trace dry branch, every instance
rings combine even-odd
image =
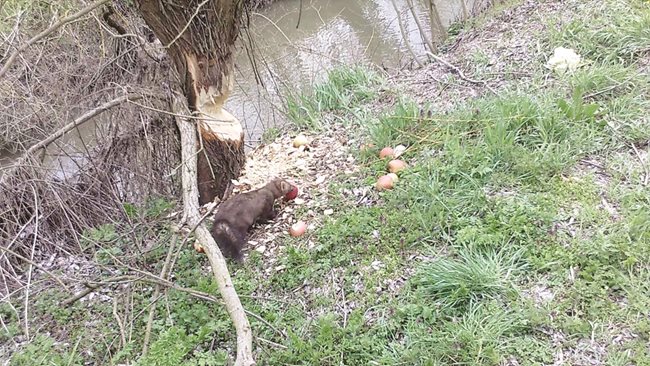
[[[130,282],[134,282],[138,281],[164,287],[185,293],[195,298],[223,305],[221,300],[208,293],[190,288],[180,286],[175,283],[163,278],[159,277],[154,274],[125,265],[117,260],[123,267],[139,274],[139,276],[129,275],[122,275],[106,279],[100,282],[85,282],[84,284],[87,288],[83,290],[71,297],[61,302],[60,305],[66,307],[73,304],[90,293],[104,286],[113,285],[119,283]],[[245,313],[256,319],[268,327],[281,337],[286,337],[286,334],[275,327],[259,315],[245,309]],[[277,299],[263,298],[264,299],[278,301]],[[251,297],[254,298],[262,298],[260,297]]]
[[[229,273],[226,262],[220,250],[209,231],[203,223],[199,223],[201,219],[198,203],[199,194],[197,184],[197,137],[196,124],[185,118],[177,117],[177,123],[181,138],[183,202],[184,208],[183,221],[191,227],[196,226],[196,239],[204,249],[210,263],[220,292],[223,298],[226,309],[235,326],[237,335],[237,349],[236,366],[247,366],[256,364],[252,355],[252,332],[244,309],[236,292]],[[172,103],[172,111],[178,114],[187,110],[182,97],[176,96]]]
[[[160,284],[156,284],[152,298],[152,304],[150,308],[146,325],[144,338],[142,352],[142,356],[147,355],[151,332],[152,326],[156,308],[155,303],[159,297],[160,288]],[[170,268],[170,264],[177,242],[177,237],[178,236],[174,235],[171,241],[166,258],[161,271],[160,276],[164,281],[169,273]]]
[[[126,101],[134,101],[142,98],[143,96],[139,94],[128,94],[116,98],[103,104],[98,107],[88,111],[78,118],[63,127],[51,135],[47,138],[32,146],[27,150],[26,155],[32,154],[39,149],[43,148],[47,148],[48,145],[68,132],[101,113],[109,109],[121,104]]]
[[[483,85],[492,92],[496,95],[500,95],[489,85],[488,85],[486,81],[472,79],[466,76],[462,70],[456,66],[450,63],[441,57],[437,56],[430,52],[427,52],[430,57],[431,57],[453,71],[463,80],[473,84]]]
[[[6,73],[19,55],[33,44],[39,41],[59,28],[82,17],[98,7],[110,1],[111,0],[99,0],[99,1],[88,6],[71,15],[60,20],[51,26],[30,39],[15,50],[9,57],[0,71],[0,78],[4,77]]]
[[[70,290],[63,282],[60,278],[53,273],[31,260],[8,248],[0,246],[0,251],[6,252],[22,260],[48,275],[60,285],[64,289],[68,292],[70,292]]]

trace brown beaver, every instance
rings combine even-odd
[[[276,178],[261,188],[233,196],[220,204],[216,213],[211,233],[224,255],[239,262],[243,260],[242,250],[246,242],[247,232],[253,224],[273,219],[276,215],[274,208],[275,200],[286,195],[294,189],[293,185],[282,179]]]

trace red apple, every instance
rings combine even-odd
[[[294,224],[290,228],[289,232],[292,237],[297,237],[302,236],[305,232],[307,228],[307,224],[303,221],[299,221]]]
[[[384,176],[379,177],[375,185],[376,189],[380,191],[392,189],[394,184],[393,178],[387,175],[382,175]]]
[[[389,172],[394,173],[400,172],[401,171],[406,168],[406,164],[401,160],[391,160],[388,164],[388,168]]]
[[[298,194],[298,188],[295,186],[292,187],[294,188],[290,191],[284,196],[286,201],[292,200],[296,198]]]
[[[394,155],[394,150],[390,147],[385,147],[380,151],[379,156],[382,159],[386,157],[391,157],[391,159]]]

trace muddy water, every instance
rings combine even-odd
[[[417,56],[424,59],[426,48],[406,0],[280,0],[267,9],[251,15],[251,32],[256,51],[254,59],[263,83],[256,83],[249,56],[244,51],[238,55],[237,62],[239,76],[235,91],[226,106],[246,127],[249,147],[256,143],[265,129],[274,125],[281,125],[285,122],[282,112],[282,94],[289,90],[307,90],[315,83],[323,80],[328,70],[340,65],[371,64],[390,69],[404,67],[413,61],[407,46],[405,37]],[[436,5],[444,27],[463,17],[463,6],[460,0],[437,0]],[[428,8],[425,1],[413,0],[414,10],[421,24],[429,37]],[[470,12],[484,5],[481,0],[465,0],[465,8]],[[398,13],[403,27],[401,31]]]
[[[241,121],[245,128],[248,147],[254,146],[259,140],[264,130],[271,126],[280,125],[286,122],[282,112],[283,98],[287,91],[306,91],[315,83],[323,80],[331,68],[344,65],[370,64],[394,70],[409,65],[412,61],[412,56],[406,45],[405,37],[416,55],[424,59],[425,46],[406,0],[279,0],[267,8],[250,14],[250,38],[254,45],[254,58],[258,81],[248,53],[241,47],[236,59],[237,73],[235,90],[225,107]],[[82,162],[85,151],[94,144],[97,133],[94,125],[87,123],[58,141],[48,151],[56,175],[63,179],[72,176]],[[437,0],[436,4],[444,27],[463,17],[462,0]],[[414,10],[429,36],[428,8],[424,0],[413,0]],[[482,7],[487,0],[464,0],[466,9],[470,11]],[[0,169],[14,158],[0,152]],[[398,13],[402,24],[401,30]]]

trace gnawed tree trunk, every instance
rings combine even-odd
[[[145,21],[168,50],[190,109],[197,121],[198,143],[200,147],[198,155],[198,167],[199,203],[203,204],[223,195],[231,179],[238,177],[245,160],[243,139],[244,135],[240,121],[222,108],[234,86],[234,58],[235,44],[242,20],[243,0],[194,0],[179,2],[164,0],[139,0],[139,9]]]
[[[181,134],[184,217],[189,227],[195,227],[196,240],[202,245],[209,260],[220,292],[237,332],[237,355],[235,366],[255,365],[252,353],[252,332],[243,308],[232,283],[224,258],[209,231],[201,221],[198,205],[211,201],[225,192],[230,179],[238,177],[244,161],[243,130],[239,121],[222,108],[232,89],[234,80],[234,49],[240,26],[243,4],[242,0],[193,0],[178,2],[171,0],[139,0],[138,7],[145,21],[156,35],[167,48],[178,76],[189,110],[182,108],[179,98],[174,97],[172,109],[177,116],[177,123]],[[192,118],[183,118],[184,110],[191,112]]]

